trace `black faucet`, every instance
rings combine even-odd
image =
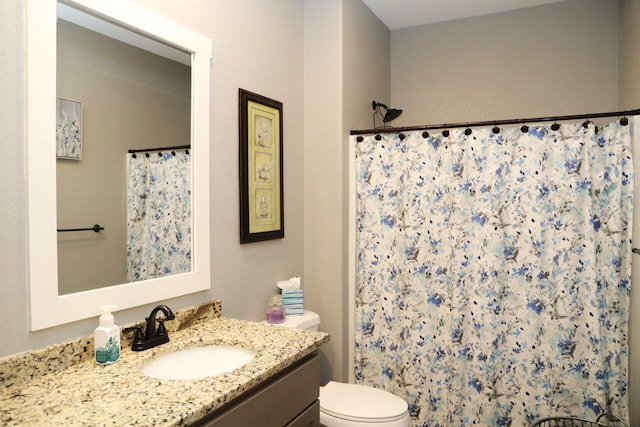
[[[128,328],[128,330],[135,330],[134,339],[132,345],[132,351],[143,351],[155,347],[164,343],[169,342],[169,337],[166,329],[164,325],[164,320],[173,320],[175,316],[171,309],[165,305],[159,305],[152,310],[150,314],[146,319],[146,329],[144,335],[142,331],[142,325],[138,325],[132,328]],[[164,315],[164,318],[156,319],[158,311],[162,311]],[[156,320],[159,322],[158,328],[156,330]]]

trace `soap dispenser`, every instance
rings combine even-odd
[[[95,360],[100,365],[105,365],[117,362],[120,358],[121,351],[120,340],[120,328],[114,322],[114,318],[111,311],[117,307],[114,305],[101,305],[102,314],[99,319],[99,326],[95,329],[94,334]]]

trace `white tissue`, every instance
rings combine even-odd
[[[286,281],[278,281],[277,283],[277,287],[282,290],[289,290],[290,288],[290,284],[288,280],[284,280]]]
[[[288,280],[278,282],[277,285],[278,288],[285,291],[298,290],[300,289],[300,277],[293,277]]]
[[[292,290],[293,289],[297,290],[302,288],[300,286],[301,280],[301,278],[299,277],[293,277],[289,279],[289,283],[293,286]]]

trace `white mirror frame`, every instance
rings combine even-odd
[[[99,315],[100,304],[115,304],[119,310],[151,303],[211,288],[210,262],[209,169],[210,70],[211,66],[212,41],[167,19],[125,0],[66,0],[65,3],[101,17],[190,53],[192,58],[191,73],[192,82],[191,97],[192,112],[191,149],[193,153],[192,178],[193,263],[191,272],[149,280],[118,285],[66,295],[58,295],[56,192],[55,118],[56,90],[56,38],[57,0],[26,0],[26,106],[25,147],[27,190],[27,281],[28,285],[30,330],[34,331]]]

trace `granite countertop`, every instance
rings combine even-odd
[[[179,330],[170,327],[171,320],[166,322],[171,341],[158,347],[143,352],[133,352],[124,341],[120,362],[105,366],[96,365],[92,357],[73,355],[74,345],[93,355],[93,343],[91,337],[74,344],[48,349],[46,358],[41,352],[0,359],[0,424],[4,426],[14,425],[45,426],[55,425],[114,426],[183,426],[195,422],[313,352],[329,340],[329,334],[273,326],[268,324],[222,317],[210,317],[204,320],[190,321]],[[252,350],[257,354],[252,361],[233,371],[207,378],[191,380],[162,380],[146,377],[141,372],[141,367],[154,358],[178,350],[211,344],[238,345]],[[68,361],[60,362],[61,357]]]

